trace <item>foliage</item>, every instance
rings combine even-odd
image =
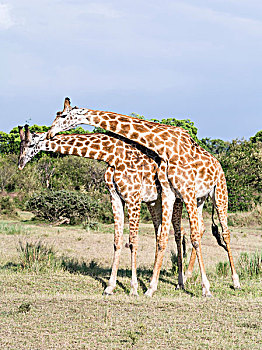
[[[250,137],[250,141],[253,143],[258,142],[262,142],[262,130],[258,131],[253,137]]]
[[[50,188],[55,189],[79,190],[85,192],[90,192],[97,191],[103,193],[106,191],[106,188],[104,180],[104,175],[107,165],[106,167],[105,163],[96,162],[92,160],[79,157],[70,156],[59,159],[52,159],[52,166],[54,169],[52,176],[50,180]],[[50,162],[50,160],[46,159],[41,162]]]
[[[201,141],[202,147],[204,148],[210,153],[214,155],[217,155],[222,153],[223,152],[227,152],[228,148],[229,148],[230,142],[221,140],[221,139],[202,138]]]
[[[6,190],[9,190],[11,185],[13,181],[14,176],[17,170],[17,158],[13,155],[1,155],[0,153],[0,191],[3,192]]]
[[[47,191],[40,193],[36,193],[28,200],[27,205],[27,209],[35,214],[37,218],[47,220],[51,222],[60,221],[64,219],[69,219],[70,224],[75,224],[87,221],[88,222],[95,218],[98,207],[98,201],[93,197],[82,193],[70,191],[62,190],[60,191]]]
[[[16,216],[17,214],[15,206],[13,200],[8,196],[2,196],[4,197],[0,197],[0,215],[5,215]]]
[[[233,212],[238,211],[246,211],[251,209],[256,204],[261,203],[262,195],[262,143],[259,142],[255,144],[249,141],[234,140],[229,145],[228,150],[220,154],[218,158],[224,170],[227,182],[229,201],[229,210]]]

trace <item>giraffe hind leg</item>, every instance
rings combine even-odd
[[[224,249],[227,251],[229,262],[231,269],[233,284],[235,289],[241,289],[240,285],[239,278],[234,265],[233,258],[231,250],[230,241],[230,233],[227,222],[227,218],[228,198],[226,184],[224,173],[221,173],[220,180],[217,185],[211,196],[213,203],[217,211],[218,216],[222,229],[222,235],[225,245]]]
[[[172,224],[174,229],[175,239],[177,247],[177,254],[178,274],[178,284],[176,288],[179,289],[184,289],[184,284],[183,263],[183,250],[181,238],[181,236],[183,231],[183,238],[184,236],[184,231],[181,225],[182,211],[183,205],[182,201],[177,199],[174,204],[173,212],[172,217]]]
[[[153,269],[153,273],[149,287],[145,294],[147,296],[151,297],[157,289],[158,282],[165,251],[167,246],[168,240],[168,236],[171,222],[172,218],[173,207],[175,200],[175,195],[170,187],[169,182],[167,178],[167,164],[163,162],[158,170],[158,176],[162,189],[162,218],[161,225],[159,228],[159,233],[157,237],[157,242],[156,246],[154,266]]]
[[[129,246],[131,253],[131,269],[132,273],[131,284],[130,295],[133,296],[138,296],[138,290],[137,292],[138,287],[137,274],[137,264],[136,260],[137,256],[138,241],[139,223],[141,204],[141,199],[134,196],[132,198],[132,204],[127,204],[128,213],[129,221],[130,234],[129,237]]]
[[[186,280],[192,277],[193,271],[194,266],[196,258],[196,251],[194,247],[192,245],[192,249],[189,264],[187,270],[185,274],[185,281],[183,282],[186,282]],[[198,213],[198,218],[200,230],[200,235],[201,239],[202,239],[205,229],[202,212],[204,203],[203,201],[198,207],[197,209]]]
[[[211,297],[212,295],[210,292],[210,284],[207,278],[206,274],[202,255],[201,242],[201,233],[199,219],[199,212],[197,208],[197,202],[195,194],[193,191],[188,191],[186,192],[182,193],[183,197],[189,217],[190,221],[191,235],[191,239],[192,245],[196,251],[196,255],[198,259],[201,276],[202,282],[202,292],[203,296]]]
[[[112,208],[114,217],[115,228],[114,235],[114,254],[111,273],[107,288],[104,291],[103,295],[112,295],[114,290],[116,286],[117,273],[119,265],[121,251],[123,243],[123,239],[124,217],[124,204],[115,189],[114,185],[112,181],[113,170],[109,167],[105,175],[105,180],[109,189],[111,197]]]

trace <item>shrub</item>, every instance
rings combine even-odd
[[[12,189],[13,178],[17,171],[17,164],[16,166],[17,161],[17,157],[13,155],[1,155],[0,153],[0,191],[4,192],[4,191]]]
[[[8,196],[2,196],[4,197],[0,197],[0,214],[3,215],[7,215],[16,216],[17,214],[15,206],[13,200]]]
[[[261,165],[262,161],[262,142],[253,143],[248,141],[233,140],[229,145],[227,151],[221,153],[218,158],[224,170],[227,182],[229,202],[229,209],[231,212],[251,210],[255,205],[261,203],[262,197],[261,195],[262,191],[262,169]]]
[[[77,190],[82,189],[89,192],[94,191],[105,192],[106,188],[104,180],[104,174],[107,166],[103,163],[96,162],[92,160],[84,158],[71,156],[67,156],[62,158],[52,160],[52,165],[54,169],[52,175],[52,179],[48,181],[50,181],[50,187],[54,190],[60,190],[64,189],[71,190]],[[44,164],[42,164],[42,168],[45,168]]]
[[[50,191],[34,194],[28,201],[26,206],[28,210],[33,212],[36,216],[38,218],[47,220],[51,222],[59,221],[65,219],[69,219],[70,224],[75,224],[79,223],[83,221],[88,222],[96,217],[96,213],[99,207],[99,202],[93,197],[83,193],[73,192],[64,190],[60,191]]]

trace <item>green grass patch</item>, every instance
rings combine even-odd
[[[30,233],[30,230],[29,230],[22,225],[18,224],[2,223],[4,222],[0,223],[0,234],[13,235],[22,235],[20,234],[26,235]]]
[[[44,272],[48,270],[54,271],[62,268],[62,260],[57,258],[53,248],[48,247],[40,241],[33,243],[27,242],[23,243],[20,241],[19,243],[20,263],[18,266],[23,270],[34,272]]]
[[[245,252],[243,254],[242,252],[238,261],[238,269],[240,277],[243,278],[256,277],[262,274],[262,249],[259,253],[259,250],[252,254]]]
[[[254,253],[242,252],[236,264],[237,272],[242,279],[246,278],[255,277],[256,277],[262,274],[262,249],[261,252],[257,251]],[[216,272],[217,276],[222,277],[228,277],[230,274],[230,267],[228,262],[224,262],[219,262],[216,266]]]

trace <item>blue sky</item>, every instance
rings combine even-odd
[[[30,119],[30,124],[51,125],[57,110],[61,110],[64,97],[69,96],[74,106],[113,111],[124,114],[137,113],[149,118],[190,118],[198,128],[198,137],[209,137],[227,140],[244,137],[249,138],[262,128],[262,95],[262,0],[214,0],[210,1],[188,0],[183,1],[169,0],[131,0],[94,1],[82,0],[0,0],[0,119],[0,130],[6,131]]]

